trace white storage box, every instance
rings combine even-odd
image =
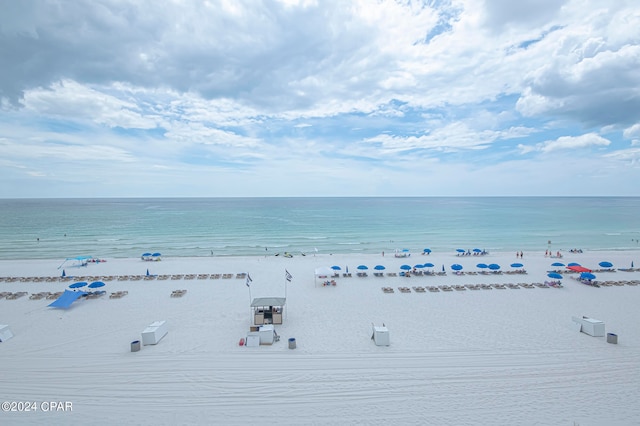
[[[372,338],[377,346],[390,346],[390,341],[389,332],[386,326],[373,326],[373,334]]]
[[[155,345],[166,335],[168,331],[166,321],[156,321],[145,328],[142,334],[142,341],[143,345]]]
[[[605,326],[604,322],[599,320],[584,316],[582,317],[572,317],[573,321],[581,325],[580,331],[591,336],[596,337],[605,337]]]
[[[272,345],[274,340],[274,326],[272,325],[262,325],[259,330],[260,340],[260,344],[263,345]]]
[[[13,337],[13,334],[8,325],[0,325],[0,342],[3,342]]]
[[[249,332],[246,337],[246,339],[245,346],[250,347],[258,347],[260,344],[260,333],[256,331],[257,332]]]

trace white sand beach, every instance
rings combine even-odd
[[[15,337],[0,343],[2,401],[31,402],[31,412],[0,412],[1,424],[245,424],[266,422],[284,424],[593,425],[638,425],[640,392],[640,285],[629,285],[640,278],[640,271],[596,272],[597,281],[613,284],[595,288],[564,277],[562,288],[525,287],[416,292],[414,287],[450,285],[544,283],[553,261],[574,262],[595,270],[601,261],[611,261],[615,268],[628,268],[632,262],[640,266],[640,252],[606,252],[564,253],[564,259],[547,258],[543,251],[516,258],[514,253],[492,253],[482,257],[435,253],[398,259],[390,255],[325,255],[252,257],[166,258],[156,263],[135,259],[111,259],[84,267],[64,267],[66,275],[88,279],[129,275],[170,275],[166,280],[106,280],[105,297],[79,300],[66,310],[47,307],[51,299],[30,300],[33,293],[63,291],[72,281],[34,282],[35,277],[60,277],[62,259],[0,261],[0,277],[28,277],[27,282],[0,282],[0,292],[29,292],[16,300],[0,299],[0,324],[8,324]],[[272,345],[245,347],[237,344],[252,324],[250,297],[285,297],[285,268],[294,278],[286,287],[284,323],[275,327],[280,339]],[[577,331],[571,316],[586,316],[604,321],[607,332],[618,335],[617,345]],[[131,352],[131,344],[150,323],[165,319],[170,332],[156,345],[143,346],[139,352]],[[505,273],[513,262],[523,263],[528,274],[454,275],[450,267],[454,262],[463,266],[463,272],[477,272],[479,263],[497,263]],[[438,272],[445,264],[447,276],[386,276],[404,264],[420,264],[431,261]],[[323,286],[314,273],[316,267],[347,266],[353,277],[335,278],[336,286]],[[389,328],[391,346],[376,346],[371,339],[372,324]],[[72,403],[72,411],[44,411],[47,401]],[[248,272],[253,280],[249,289],[236,274]],[[360,263],[369,266],[368,277],[355,276]],[[372,276],[377,263],[386,266],[384,277]],[[116,290],[129,292],[123,298],[109,298]],[[169,297],[177,289],[188,290],[182,297]],[[211,278],[209,274],[232,274],[232,278]],[[296,349],[288,349],[288,338],[296,338]],[[382,287],[393,287],[394,293],[383,293]]]

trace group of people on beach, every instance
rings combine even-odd
[[[559,250],[555,255],[551,252],[553,251],[547,249],[545,252],[545,257],[558,258],[562,258],[562,255]]]
[[[518,252],[517,250],[516,255],[516,257],[519,258],[523,258],[523,253],[522,251]]]

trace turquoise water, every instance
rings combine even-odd
[[[545,250],[549,240],[553,250],[627,250],[640,248],[640,197],[420,197],[416,198],[244,198],[174,199],[38,199],[0,200],[0,259],[61,258],[83,255],[102,257],[136,257],[145,252],[159,252],[167,256],[224,256],[311,252],[328,253],[378,253],[408,248],[414,253],[429,248],[437,252],[451,252],[458,248],[469,249],[478,248],[492,251]]]

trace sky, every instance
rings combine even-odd
[[[378,0],[162,0],[0,0],[0,198],[82,197],[465,196],[538,196],[597,195],[640,196],[640,4],[635,0],[436,0],[414,1]]]

